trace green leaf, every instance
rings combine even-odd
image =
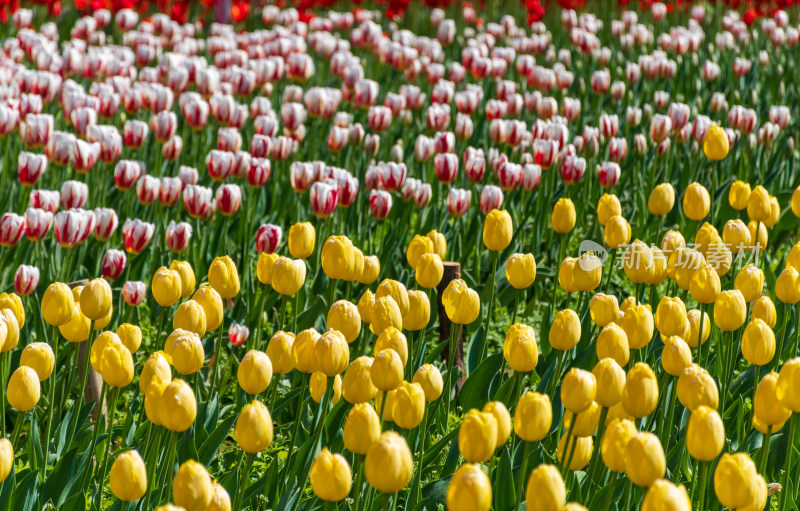
[[[498,353],[488,357],[469,375],[464,384],[458,397],[459,401],[464,409],[477,408],[481,408],[490,398],[490,384],[493,378],[498,374],[503,361],[502,354]]]
[[[317,296],[311,306],[300,314],[297,318],[298,332],[308,328],[313,327],[318,318],[325,315],[328,308],[325,301],[321,296]]]
[[[483,326],[480,326],[473,334],[468,344],[466,355],[466,370],[468,377],[476,369],[481,362],[480,358],[483,353],[484,346],[487,341]],[[451,325],[452,329],[456,325]]]
[[[80,492],[73,496],[57,508],[61,511],[85,511],[86,507],[86,498],[84,493]]]
[[[45,504],[52,499],[54,503],[58,501],[58,498],[61,494],[69,481],[77,472],[77,466],[78,460],[77,447],[59,459],[50,474],[45,481],[42,492],[41,499],[42,504]]]
[[[516,501],[515,482],[508,446],[503,448],[500,460],[493,476],[494,499],[495,507],[496,511],[504,511],[512,509]]]
[[[20,481],[12,493],[10,510],[19,511],[31,511],[35,508],[42,509],[38,504],[38,498],[39,494],[38,489],[39,484],[38,472],[32,471],[28,471],[28,473],[22,477]]]
[[[237,417],[235,414],[222,421],[212,432],[202,445],[198,451],[198,461],[207,467],[213,459],[218,449],[227,437],[230,430]]]
[[[425,502],[427,509],[437,509],[437,506],[446,506],[446,493],[450,482],[451,476],[446,477],[432,482],[422,488],[422,497]]]

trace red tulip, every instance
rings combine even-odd
[[[15,272],[14,285],[15,293],[20,296],[27,296],[33,293],[38,285],[40,274],[38,267],[21,264]]]
[[[144,222],[138,219],[127,219],[123,225],[122,233],[124,246],[128,253],[139,254],[149,245],[154,233],[155,225],[151,223]]]
[[[273,224],[263,224],[258,228],[255,241],[256,249],[258,253],[266,252],[271,254],[276,251],[281,240],[282,235],[282,231],[281,227]]]
[[[138,306],[145,300],[147,287],[145,283],[140,281],[127,281],[123,286],[122,292],[125,303],[131,306]]]
[[[103,255],[101,266],[101,273],[103,277],[109,280],[115,280],[121,276],[126,266],[127,261],[127,257],[124,251],[114,249],[110,249]]]

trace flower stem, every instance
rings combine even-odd
[[[515,511],[519,510],[522,497],[522,488],[527,466],[527,462],[530,452],[531,446],[531,442],[525,442],[523,453],[522,463],[520,469],[517,480],[515,496],[516,500],[513,510]]]
[[[239,511],[241,508],[241,502],[245,490],[248,485],[249,481],[249,472],[255,457],[255,453],[249,453],[246,459],[243,472],[241,476],[240,483],[238,488],[236,497],[232,509],[235,511]]]

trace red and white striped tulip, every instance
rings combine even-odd
[[[69,209],[56,214],[54,220],[56,240],[60,246],[67,248],[71,248],[85,241],[94,230],[95,222],[94,212],[82,209]]]
[[[369,210],[371,215],[377,220],[384,220],[388,215],[392,207],[392,197],[390,193],[384,190],[375,189],[370,192],[369,201]]]
[[[16,294],[20,296],[27,296],[33,293],[36,289],[38,285],[40,277],[40,270],[35,266],[21,264],[16,270],[14,278],[14,289]]]
[[[282,227],[272,224],[263,224],[257,230],[255,242],[255,246],[258,253],[266,252],[267,253],[274,253],[277,249],[280,243],[282,236]]]
[[[22,185],[29,186],[35,185],[46,170],[48,161],[46,155],[42,154],[38,154],[22,151],[18,157],[18,167],[17,171],[19,180]]]
[[[312,212],[319,218],[329,218],[333,213],[338,203],[338,186],[335,182],[330,182],[327,180],[314,182],[310,188],[309,199]]]
[[[494,209],[500,209],[504,199],[504,195],[502,190],[500,187],[493,185],[483,185],[480,196],[480,208],[483,214],[487,214]]]
[[[192,226],[187,222],[180,222],[170,221],[166,229],[165,236],[166,247],[170,251],[176,253],[182,253],[187,247],[192,235]]]
[[[155,229],[155,225],[151,223],[145,222],[139,219],[125,219],[122,230],[123,244],[127,252],[133,254],[139,254],[148,246],[154,234]]]
[[[120,277],[124,271],[127,263],[127,257],[125,252],[121,250],[109,249],[103,256],[101,264],[101,273],[103,277],[109,280],[114,280]]]
[[[141,304],[146,297],[146,293],[147,287],[145,283],[140,281],[126,281],[122,288],[123,300],[130,306],[137,306]]]

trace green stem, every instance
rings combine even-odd
[[[150,503],[153,487],[155,484],[155,478],[157,471],[157,462],[160,444],[163,437],[159,429],[156,433],[154,440],[153,445],[149,447],[150,451],[147,459],[147,463],[146,467],[148,475],[148,482],[145,503],[144,510],[150,510]],[[151,424],[154,429],[157,426]]]
[[[530,452],[531,446],[531,442],[525,442],[523,453],[522,463],[520,469],[517,479],[515,496],[516,500],[513,510],[515,511],[519,510],[520,505],[522,497],[522,493],[523,483],[526,471],[527,466],[527,462]]]
[[[597,467],[603,462],[597,460],[603,438],[609,409],[604,406],[601,411],[601,414],[597,431],[596,441],[593,446],[593,450],[589,467],[589,484],[593,484]]]
[[[487,351],[488,343],[488,335],[490,323],[492,317],[494,306],[495,276],[497,270],[498,252],[492,250],[492,270],[489,276],[490,284],[490,294],[489,296],[487,313],[485,318],[483,327],[484,333],[484,342],[481,351],[481,360],[483,360]]]
[[[291,458],[293,449],[297,438],[304,408],[304,398],[306,386],[308,379],[308,373],[303,373],[302,383],[300,387],[301,391],[299,397],[298,407],[295,418],[294,426],[284,467],[285,472],[289,470],[289,462]]]
[[[109,423],[108,432],[106,438],[106,444],[104,450],[104,462],[103,460],[99,481],[99,487],[97,495],[97,507],[100,508],[102,497],[102,491],[106,474],[108,469],[108,463],[110,455],[111,445],[113,434],[113,425],[114,413],[119,392],[119,388],[115,387],[112,392],[111,405],[107,412]]]
[[[177,438],[177,433],[171,430],[170,435],[170,440],[167,455],[167,463],[165,467],[166,481],[165,480],[166,499],[167,501],[171,500],[172,487],[173,483],[174,460],[175,458]]]
[[[84,364],[83,371],[81,378],[81,384],[77,401],[77,407],[75,407],[71,422],[68,439],[69,443],[73,438],[76,431],[78,419],[84,400],[84,396],[90,364],[90,358],[91,350],[94,338],[94,321],[90,321],[90,331]],[[76,351],[80,349],[81,343],[75,343]]]
[[[701,510],[705,509],[705,498],[706,490],[708,479],[708,475],[709,463],[707,462],[700,461],[701,468],[700,473],[700,485],[699,506],[697,509]]]
[[[216,389],[216,383],[218,376],[218,370],[220,363],[220,349],[222,340],[223,332],[223,327],[224,321],[220,323],[220,324],[214,350],[215,356],[214,364],[212,372],[209,393],[209,399],[213,396]]]
[[[783,486],[783,490],[781,494],[779,506],[779,511],[784,511],[786,499],[786,494],[789,493],[789,489],[787,485],[788,481],[789,473],[791,466],[794,449],[794,440],[795,426],[797,414],[793,413],[789,421],[788,438],[788,449],[784,466],[782,485]]]
[[[457,329],[455,324],[451,323],[450,326],[451,331],[450,334],[450,338],[448,348],[448,364],[447,381],[444,390],[445,394],[446,413],[444,426],[446,431],[448,426],[448,422],[450,407],[452,384],[452,375],[454,368],[454,360],[456,348],[456,331]],[[381,421],[382,419],[382,413],[381,415]]]
[[[246,488],[249,482],[249,472],[255,457],[255,453],[249,453],[246,459],[243,473],[242,473],[239,486],[232,510],[237,511],[241,510],[241,502]]]
[[[5,415],[6,403],[6,399],[5,395],[6,389],[6,362],[10,355],[10,351],[4,353],[0,353],[0,425],[2,438],[6,437]],[[55,374],[52,383],[55,384]],[[51,411],[53,406],[51,400]]]
[[[668,450],[669,444],[669,433],[672,427],[673,423],[674,411],[676,406],[677,392],[677,381],[673,379],[671,390],[669,406],[667,412],[666,421],[662,421],[659,425],[659,430],[658,435],[664,446],[665,450]],[[663,437],[664,427],[666,426],[667,436]]]
[[[18,443],[23,428],[25,417],[28,412],[18,412],[14,427],[14,429],[11,443],[12,443],[13,452],[17,452],[17,441]]]
[[[760,462],[759,473],[766,478],[766,466],[768,457],[770,441],[772,434],[773,425],[769,425],[767,428],[767,433],[764,438],[761,449],[762,449]]]
[[[102,407],[108,387],[103,381],[101,389],[100,399],[97,406],[97,415],[93,429],[93,432],[89,447],[89,452],[93,453],[95,447],[102,415]],[[87,476],[91,474],[92,470],[92,462],[88,463],[84,473],[83,480],[81,487],[85,485]]]

